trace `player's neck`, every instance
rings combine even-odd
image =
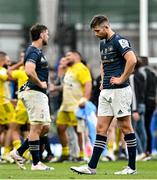
[[[115,32],[111,30],[108,32],[108,36],[107,39],[110,39],[115,33]]]
[[[42,43],[42,41],[41,43],[38,39],[37,41],[33,41],[32,44],[32,45],[38,49],[42,49],[42,45],[43,47]]]

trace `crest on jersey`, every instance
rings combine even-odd
[[[108,51],[110,52],[113,51],[113,46],[112,45],[108,47]]]
[[[101,55],[107,54],[108,50],[107,48],[103,49],[102,49],[100,53],[101,53]]]
[[[41,62],[45,62],[46,61],[46,57],[45,56],[41,58]]]
[[[119,42],[121,46],[123,49],[127,47],[130,47],[128,41],[125,39],[120,39]]]

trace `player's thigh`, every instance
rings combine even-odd
[[[48,96],[43,93],[38,91],[30,90],[28,91],[27,91],[23,94],[23,98],[22,99],[26,107],[28,114],[30,123],[32,124],[43,123],[50,123],[51,121],[50,117],[50,113],[48,103]]]
[[[132,95],[132,91],[130,86],[127,86],[127,87],[119,89],[115,89],[115,94],[113,102],[113,109],[115,117],[117,117],[117,118],[131,115],[131,111]]]
[[[9,103],[7,103],[3,105],[5,113],[5,120],[6,124],[11,122],[12,121],[16,120],[15,119],[15,111],[14,107],[10,101]]]
[[[98,116],[113,116],[113,111],[110,100],[114,97],[112,97],[113,94],[112,93],[113,91],[111,90],[105,89],[101,91],[99,96],[98,111]]]
[[[21,125],[27,124],[25,123],[28,122],[28,116],[27,111],[22,101],[20,100],[19,99],[15,110],[15,115],[16,113],[15,117],[15,121],[14,122]]]
[[[56,120],[57,125],[62,125],[73,126],[77,126],[77,120],[76,116],[74,112],[71,112],[59,111],[57,117],[57,122]]]
[[[15,113],[16,111],[15,120],[13,121],[11,121],[16,123],[22,125],[23,125],[27,123],[28,121],[28,115],[26,110],[16,110]]]
[[[6,124],[5,123],[6,119],[6,115],[5,110],[3,104],[0,104],[0,125]]]
[[[69,126],[77,126],[78,122],[78,120],[76,116],[75,112],[68,112],[69,122]]]
[[[69,117],[68,118],[68,113],[64,111],[58,111],[56,122],[57,125],[68,125]]]
[[[42,137],[49,132],[50,127],[50,123],[49,125],[43,125],[43,126],[40,136]]]
[[[118,127],[120,128],[123,133],[124,134],[128,134],[133,132],[134,131],[132,127],[131,118],[131,116],[130,115],[126,116],[117,118]]]

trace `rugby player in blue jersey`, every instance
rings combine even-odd
[[[135,55],[128,40],[113,31],[110,25],[109,21],[107,17],[103,15],[97,15],[92,18],[90,26],[95,34],[100,40],[101,68],[100,66],[101,80],[101,84],[100,88],[101,90],[99,98],[98,113],[97,132],[96,139],[94,147],[92,156],[88,164],[88,165],[77,167],[71,167],[71,170],[83,174],[96,174],[96,169],[98,161],[102,152],[106,146],[107,138],[107,132],[113,118],[116,117],[118,125],[122,132],[123,132],[125,141],[127,146],[128,154],[128,163],[127,167],[120,171],[113,173],[116,174],[136,174],[136,167],[135,163],[136,155],[136,141],[135,134],[132,127],[131,122],[131,113],[132,91],[128,79],[130,74],[134,71],[134,68],[137,60]]]
[[[54,168],[47,166],[40,161],[39,150],[40,152],[40,137],[44,136],[48,132],[51,120],[50,115],[48,103],[48,98],[46,94],[47,89],[48,85],[48,64],[47,60],[42,51],[43,46],[47,45],[49,37],[48,30],[46,26],[38,24],[35,24],[30,30],[31,37],[32,43],[27,49],[25,53],[24,63],[25,65],[25,71],[28,77],[28,80],[21,89],[19,94],[19,98],[21,98],[25,105],[28,113],[30,124],[30,128],[29,137],[24,142],[17,150],[13,150],[10,154],[17,164],[21,169],[25,169],[23,158],[22,156],[25,151],[29,148],[30,152],[32,156],[33,163],[32,164],[31,170],[53,170]]]

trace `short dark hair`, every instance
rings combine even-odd
[[[40,34],[48,29],[45,25],[36,24],[32,26],[30,30],[30,33],[32,41],[35,41],[39,39],[40,38]]]
[[[0,57],[4,57],[7,56],[7,53],[3,52],[5,51],[0,51]]]
[[[95,15],[92,19],[90,23],[90,27],[91,29],[96,27],[97,26],[98,26],[104,22],[110,23],[109,22],[109,21],[107,17],[108,16],[102,15]]]
[[[138,59],[140,59],[142,63],[143,66],[145,66],[149,64],[148,57],[146,56],[139,56]]]
[[[81,60],[82,56],[80,52],[76,50],[72,49],[73,50],[68,51],[76,54],[81,57],[80,58]]]
[[[75,53],[80,57],[81,62],[85,65],[87,65],[87,63],[85,59],[79,51],[75,50],[71,50],[70,52]]]

